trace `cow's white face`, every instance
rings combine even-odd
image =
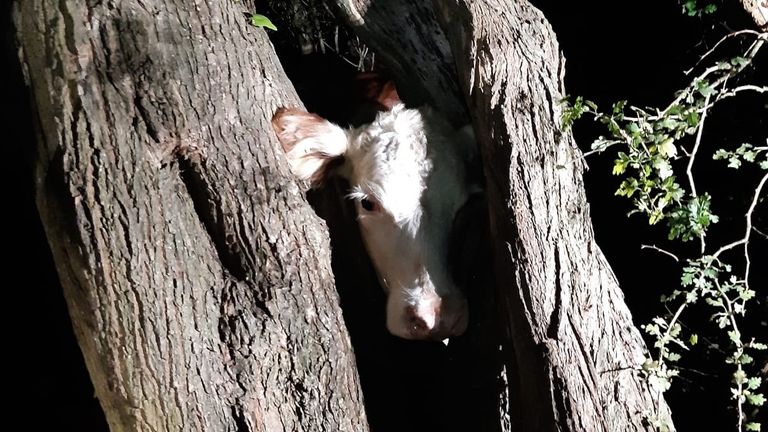
[[[343,157],[344,162],[339,171],[349,180],[352,190],[349,196],[355,200],[362,236],[381,282],[387,293],[387,328],[393,334],[408,339],[439,339],[462,334],[466,329],[468,317],[466,299],[452,280],[448,259],[450,240],[454,217],[473,191],[467,176],[467,163],[472,142],[428,109],[407,109],[400,103],[389,111],[380,113],[373,123],[350,130],[344,130],[315,115],[297,110],[279,110],[272,121],[296,176],[318,184],[327,175],[333,161]]]

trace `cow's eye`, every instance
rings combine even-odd
[[[368,198],[363,198],[360,202],[361,207],[366,211],[369,212],[376,212],[380,209],[378,203],[373,200],[367,199]]]

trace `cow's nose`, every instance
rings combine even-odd
[[[438,312],[439,306],[426,308],[418,308],[411,306],[406,309],[406,317],[409,331],[414,339],[424,339],[431,338],[438,325]]]

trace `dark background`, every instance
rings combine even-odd
[[[2,3],[3,108],[5,164],[5,215],[4,258],[6,299],[5,354],[11,365],[6,371],[11,385],[3,387],[12,400],[11,413],[18,415],[26,430],[64,430],[103,431],[106,425],[92,389],[72,328],[34,201],[32,162],[35,141],[31,111],[12,40],[9,5]],[[720,9],[713,17],[698,18],[685,16],[675,1],[623,2],[538,2],[555,29],[567,59],[566,89],[572,95],[582,95],[604,107],[617,100],[626,99],[638,106],[664,106],[687,80],[682,72],[694,64],[697,58],[730,29],[753,28],[751,23],[735,2],[719,3]],[[659,295],[673,288],[679,272],[669,258],[640,248],[641,243],[672,248],[661,226],[649,230],[642,216],[625,217],[630,204],[612,195],[620,181],[610,175],[611,156],[594,156],[589,159],[586,185],[598,243],[603,249],[623,289],[637,325],[665,312],[658,301]],[[718,367],[719,361],[702,362],[708,344],[704,340],[683,361],[684,371],[668,395],[678,430],[735,430],[733,412],[727,411],[729,371]],[[753,166],[736,172],[705,161],[695,169],[703,187],[716,197],[714,211],[722,217],[708,239],[714,244],[732,241],[743,233],[743,215],[760,174]],[[764,145],[768,119],[765,96],[745,95],[716,108],[710,118],[704,139],[713,148],[734,148],[743,142]],[[296,79],[317,81],[323,85],[298,88],[304,99],[320,98],[314,89],[343,85],[355,74],[333,58],[286,59],[286,66],[312,72]],[[753,288],[759,289],[758,302],[751,302],[752,318],[743,325],[749,335],[766,336],[766,240],[753,235]],[[576,140],[584,150],[602,130],[586,121],[575,125]],[[755,217],[755,226],[768,232],[766,205],[761,204]],[[689,317],[683,324],[712,330],[704,315]],[[766,83],[766,67],[748,75],[748,81]],[[739,43],[726,45],[723,55],[736,55]],[[325,107],[346,113],[348,107]]]

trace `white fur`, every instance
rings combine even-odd
[[[292,110],[287,110],[279,115],[278,125],[276,126],[279,136],[288,141],[282,143],[287,150],[286,154],[293,174],[304,180],[312,179],[330,159],[341,156],[348,150],[348,135],[345,130],[332,123],[302,111]]]
[[[380,114],[372,124],[350,131],[350,144],[346,156],[350,165],[348,177],[353,188],[351,196],[356,199],[373,199],[379,203],[383,211],[373,214],[367,212],[358,204],[359,220],[364,241],[380,277],[388,287],[387,327],[393,334],[411,339],[446,335],[446,329],[439,328],[441,320],[450,325],[455,309],[462,309],[464,300],[450,277],[447,259],[448,240],[454,216],[468,196],[471,187],[466,180],[465,163],[469,152],[459,141],[463,138],[446,123],[428,112],[397,105],[391,111]],[[406,311],[412,307],[420,319],[431,329],[437,332],[433,335],[414,333]],[[461,304],[457,306],[445,305],[446,301]]]
[[[317,132],[299,141],[287,154],[294,171],[301,178],[312,178],[329,157],[344,155],[346,162],[345,171],[352,187],[350,197],[356,200],[362,236],[380,279],[388,292],[387,327],[394,334],[408,339],[443,338],[463,332],[466,325],[466,302],[450,276],[447,259],[450,233],[455,214],[465,202],[473,186],[469,184],[465,165],[471,154],[461,142],[466,140],[466,132],[457,132],[428,109],[408,109],[398,103],[390,111],[380,113],[372,124],[346,131],[327,122],[320,127],[316,121],[312,123]],[[362,208],[361,200],[376,202],[379,210],[371,212]],[[425,331],[414,331],[414,312],[420,325],[428,327]]]
[[[299,141],[295,147],[287,154],[291,167],[292,172],[298,177],[305,180],[310,178],[321,168],[324,163],[323,158],[342,156],[347,148],[348,141],[346,132],[341,128],[328,122],[328,129],[321,135],[310,137]]]

